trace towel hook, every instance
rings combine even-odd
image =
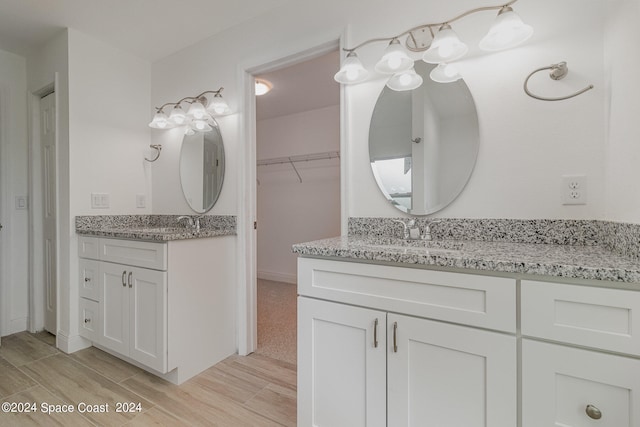
[[[539,68],[530,73],[525,80],[524,85],[524,90],[526,94],[535,99],[546,101],[558,101],[572,98],[594,88],[594,86],[590,85],[581,90],[569,95],[561,97],[541,97],[530,92],[528,88],[528,81],[537,72],[545,70],[550,70],[550,78],[554,80],[559,80],[565,77],[568,73],[567,63],[565,61],[545,67]]]

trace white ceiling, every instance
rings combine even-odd
[[[256,118],[260,120],[312,110],[339,104],[340,94],[339,84],[334,81],[333,76],[339,68],[340,60],[339,51],[336,50],[312,59],[257,76],[272,83],[273,89],[265,95],[257,97],[256,104]]]
[[[75,29],[152,62],[224,30],[286,4],[289,0],[0,0],[0,49],[24,55],[31,49],[41,44],[66,27]]]

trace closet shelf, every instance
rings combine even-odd
[[[257,162],[257,166],[263,166],[279,164],[290,164],[296,173],[301,184],[303,182],[302,178],[295,165],[296,162],[313,161],[331,159],[340,157],[339,151],[330,151],[328,152],[314,153],[310,154],[293,156],[273,158],[258,160]]]
[[[294,163],[298,162],[331,159],[340,157],[339,151],[330,151],[328,152],[314,153],[310,154],[293,156],[273,158],[265,159],[257,161],[257,166],[264,166],[277,164]]]

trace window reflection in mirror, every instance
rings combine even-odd
[[[375,179],[382,193],[392,205],[404,212],[416,215],[424,215],[436,212],[451,203],[464,188],[474,168],[479,144],[479,134],[477,112],[470,91],[462,79],[452,83],[438,83],[431,80],[428,73],[436,66],[416,60],[415,68],[425,82],[417,89],[402,92],[394,91],[385,86],[377,101],[370,124],[369,143],[370,162]]]

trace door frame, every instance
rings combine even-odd
[[[29,165],[29,191],[30,195],[29,224],[29,331],[33,333],[43,330],[44,326],[44,290],[42,285],[44,273],[43,260],[43,231],[41,222],[44,214],[41,197],[42,193],[41,145],[40,130],[40,106],[41,98],[50,94],[55,93],[56,128],[55,132],[56,156],[56,166],[59,162],[58,153],[59,138],[58,111],[59,98],[57,90],[58,86],[58,73],[55,73],[53,81],[36,90],[27,92],[28,99]],[[56,283],[56,307],[60,307],[59,300],[60,268],[59,255],[60,251],[59,234],[59,219],[56,215]],[[58,212],[58,166],[56,168],[56,212]],[[56,333],[59,323],[60,310],[56,310]]]
[[[5,146],[6,138],[6,129],[5,125],[6,121],[5,112],[7,109],[7,94],[4,87],[0,87],[0,203],[0,222],[2,222],[3,228],[0,232],[3,238],[0,238],[0,336],[1,336],[7,321],[6,317],[7,313],[5,301],[8,301],[7,283],[9,283],[9,269],[11,265],[8,255],[10,252],[9,240],[6,233],[11,221],[10,214],[8,207],[10,204],[7,198],[9,193],[6,187],[9,177],[7,173],[8,159]]]
[[[239,146],[238,188],[240,188],[238,202],[238,224],[237,228],[238,240],[237,251],[238,267],[238,354],[247,355],[255,351],[257,347],[257,233],[253,226],[257,219],[256,114],[256,105],[254,81],[256,75],[269,72],[317,57],[343,46],[344,34],[339,37],[329,37],[322,43],[286,54],[273,57],[268,61],[257,63],[241,64],[239,68],[238,85],[238,93],[245,95],[239,98],[241,104],[238,109],[244,112],[243,119],[239,124],[239,141],[244,141]],[[340,170],[341,214],[341,228],[343,234],[347,228],[346,177],[344,156],[341,154]],[[340,92],[340,145],[341,153],[346,149],[346,113],[344,91],[342,86]]]

